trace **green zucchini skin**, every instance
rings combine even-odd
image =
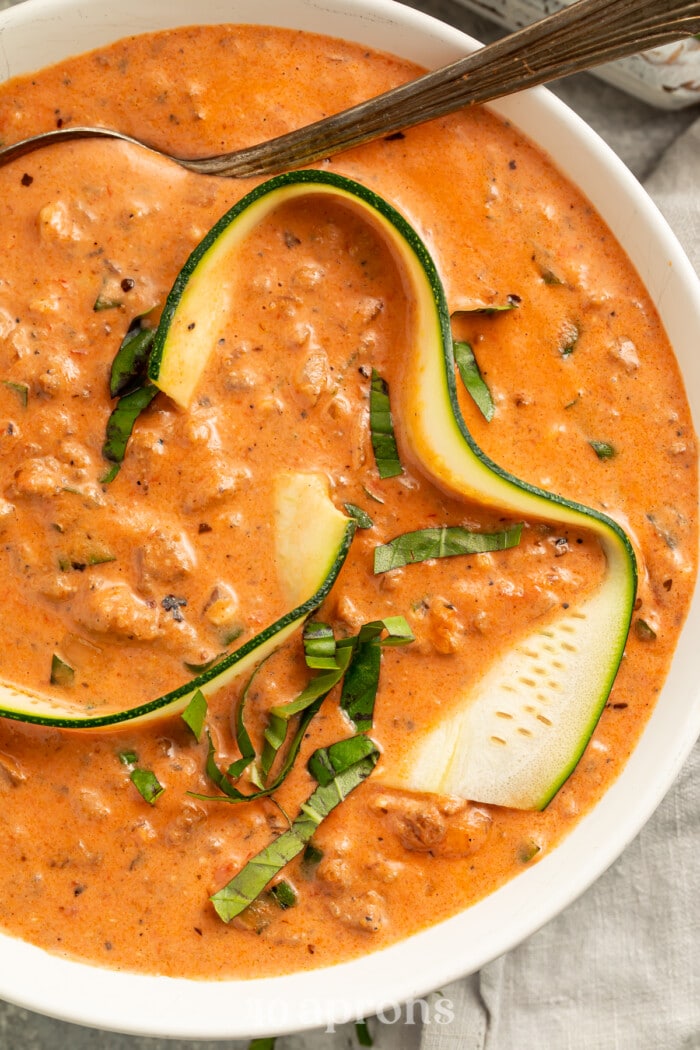
[[[399,392],[411,453],[421,469],[450,491],[479,498],[514,514],[590,527],[599,536],[616,577],[615,658],[610,660],[598,703],[590,711],[580,749],[563,765],[553,791],[549,786],[531,806],[543,807],[574,767],[600,715],[622,656],[636,591],[636,566],[633,548],[621,527],[606,515],[520,481],[491,461],[474,442],[458,405],[449,311],[439,273],[422,239],[399,212],[369,188],[329,171],[304,170],[283,174],[260,184],[223,215],[188,258],[168,295],[149,360],[149,379],[185,406],[199,374],[185,374],[184,393],[175,394],[169,387],[167,373],[170,361],[179,355],[186,371],[192,348],[182,344],[176,331],[178,314],[189,295],[195,304],[200,283],[206,293],[206,272],[214,272],[245,233],[282,201],[300,195],[329,194],[359,210],[383,232],[395,248],[416,292],[419,321],[414,342],[419,351],[412,381]],[[14,687],[0,685],[0,717],[70,729],[113,728],[181,712],[197,689],[211,693],[289,635],[321,604],[333,586],[350,546],[356,523],[349,520],[325,580],[311,598],[286,614],[217,665],[161,697],[125,711],[100,715],[78,712],[47,697],[31,697]],[[27,703],[3,703],[3,693],[27,698]],[[420,390],[431,393],[427,406],[415,393]],[[46,706],[60,709],[49,714]],[[211,348],[203,347],[205,358]]]
[[[184,295],[197,296],[196,280],[209,255],[217,266],[216,255],[242,215],[264,217],[280,202],[303,194],[330,195],[358,210],[377,226],[395,249],[414,291],[417,306],[414,339],[407,376],[398,391],[399,413],[410,453],[417,467],[450,492],[497,506],[507,513],[586,528],[598,535],[609,565],[600,598],[589,604],[602,619],[592,626],[591,673],[580,710],[571,702],[569,716],[575,723],[574,738],[567,739],[566,752],[554,756],[550,769],[540,770],[526,790],[511,788],[509,774],[497,788],[470,783],[469,777],[436,781],[431,765],[439,764],[450,740],[455,748],[454,726],[447,726],[447,739],[439,741],[428,761],[409,763],[409,771],[388,770],[383,777],[415,790],[436,790],[463,793],[476,801],[536,809],[543,809],[575,768],[605,705],[624,651],[636,594],[637,572],[634,551],[624,530],[607,515],[518,479],[492,461],[475,442],[459,409],[449,310],[439,273],[427,248],[409,222],[386,201],[363,185],[329,171],[306,170],[281,175],[258,186],[220,220],[184,267],[165,310],[163,326],[156,336],[150,378],[184,405],[195,383],[189,376],[183,391],[176,386],[183,370],[175,370],[173,387],[162,367],[168,348],[168,320]],[[175,343],[190,338],[181,332],[174,335]],[[195,355],[186,351],[182,355],[184,361]],[[489,697],[478,700],[488,707]],[[458,754],[452,760],[458,769]]]
[[[33,714],[30,704],[37,701],[37,696],[0,683],[0,702],[4,701],[3,693],[7,688],[26,699],[26,711],[3,706],[0,710],[0,717],[63,729],[103,729],[118,728],[124,723],[143,722],[180,713],[185,710],[193,694],[199,689],[207,696],[226,683],[220,680],[227,673],[227,681],[257,664],[270,644],[275,648],[301,626],[306,618],[322,604],[335,583],[355,534],[355,522],[348,520],[341,543],[335,554],[331,568],[317,592],[300,606],[288,612],[217,664],[169,692],[137,707],[104,715],[89,715],[87,707],[81,714],[76,704],[76,714]],[[43,706],[66,710],[70,705],[44,695],[40,700]]]
[[[79,713],[76,704],[76,714],[34,714],[31,709],[32,695],[12,687],[12,691],[27,697],[27,710],[15,710],[8,706],[0,707],[0,717],[50,727],[70,729],[97,729],[118,728],[125,723],[143,722],[181,713],[197,689],[209,695],[224,684],[221,680],[225,673],[228,680],[244,673],[262,658],[266,646],[276,647],[302,625],[306,618],[320,606],[332,589],[349,551],[355,531],[355,522],[348,520],[340,547],[335,553],[330,570],[321,587],[303,604],[291,610],[219,663],[167,693],[151,701],[123,711],[100,715],[91,715],[86,707],[85,714]],[[51,705],[62,710],[70,706],[47,696],[41,698],[42,705]],[[0,683],[0,702],[7,687]]]

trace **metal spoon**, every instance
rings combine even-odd
[[[488,101],[632,54],[700,33],[700,0],[579,0],[571,5],[489,45],[452,64],[408,82],[346,110],[279,137],[226,154],[196,159],[171,156],[158,148],[111,129],[95,127],[68,127],[46,132],[0,149],[0,166],[47,145],[79,138],[115,138],[142,146],[197,173],[235,177],[265,176],[302,166],[369,141],[455,111],[463,107]]]

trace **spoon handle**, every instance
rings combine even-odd
[[[197,173],[233,177],[261,177],[293,169],[471,105],[483,103],[631,54],[700,33],[700,0],[576,0],[578,1],[445,67],[416,78],[356,106],[276,138],[229,153],[197,159],[170,157],[182,166]],[[69,127],[47,132],[0,149],[0,166],[42,147],[61,141],[91,137],[114,138],[144,146],[166,157],[162,150],[110,129],[90,127]]]
[[[187,163],[192,170],[237,177],[267,175],[303,165],[363,143],[452,112],[464,106],[487,102],[520,90],[557,79],[621,57],[700,33],[700,2],[679,0],[576,0],[578,1],[445,67],[425,75],[342,112],[266,142],[218,157]]]

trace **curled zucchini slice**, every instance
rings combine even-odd
[[[228,305],[218,274],[233,261],[237,247],[255,225],[280,204],[302,195],[329,195],[365,216],[388,240],[404,273],[415,306],[411,344],[406,350],[403,380],[392,387],[393,407],[410,454],[419,468],[449,492],[495,506],[516,518],[527,517],[588,529],[597,536],[606,557],[606,570],[599,589],[553,622],[535,629],[487,668],[477,686],[464,694],[447,715],[414,745],[400,765],[385,757],[383,781],[416,790],[458,794],[476,801],[519,808],[544,808],[575,767],[593,731],[611,689],[626,643],[636,590],[636,564],[631,544],[620,526],[602,513],[526,484],[492,462],[473,441],[458,405],[449,311],[439,274],[427,249],[413,228],[393,207],[361,184],[329,172],[308,170],[280,175],[257,187],[224,216],[196,250],[176,283],[155,341],[150,373],[152,381],[184,407],[189,403]]]
[[[473,441],[458,406],[449,311],[439,275],[427,249],[413,228],[394,208],[363,185],[329,172],[307,170],[278,176],[254,189],[219,220],[186,262],[168,298],[154,342],[149,368],[150,381],[187,409],[230,307],[224,274],[235,262],[236,250],[253,227],[280,204],[305,195],[329,195],[361,214],[388,240],[403,271],[413,302],[413,326],[401,382],[392,388],[393,404],[409,454],[422,471],[451,493],[498,507],[515,518],[529,517],[588,529],[596,535],[606,556],[606,571],[598,590],[555,621],[536,629],[497,659],[473,689],[467,691],[446,715],[410,749],[400,765],[386,756],[383,781],[416,790],[458,794],[476,801],[521,808],[544,808],[574,768],[593,731],[611,689],[625,645],[636,591],[636,566],[631,544],[622,529],[605,515],[520,481],[491,461]],[[347,552],[355,526],[332,505],[323,480],[312,474],[282,478],[276,516],[280,571],[289,584],[290,612],[213,668],[165,696],[123,713],[89,713],[0,684],[0,715],[53,725],[100,727],[153,718],[183,710],[196,688],[210,693],[246,671],[287,638],[328,594]]]
[[[64,728],[112,729],[182,712],[198,688],[207,696],[227,685],[240,675],[248,675],[259,662],[288,639],[323,601],[333,585],[348,552],[355,529],[355,522],[338,511],[330,499],[328,479],[318,474],[290,473],[277,476],[275,487],[275,552],[278,573],[288,598],[290,611],[215,665],[172,691],[147,703],[120,711],[108,710],[95,704],[82,706],[50,695],[22,689],[0,681],[0,716],[31,723]]]

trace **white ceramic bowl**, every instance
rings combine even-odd
[[[276,978],[247,981],[200,982],[120,973],[62,960],[22,942],[0,935],[0,998],[69,1021],[136,1034],[209,1039],[271,1035],[371,1015],[383,1008],[420,996],[478,968],[520,942],[574,900],[611,864],[644,824],[670,786],[700,731],[700,668],[697,645],[700,634],[700,596],[697,591],[668,680],[647,729],[620,778],[567,839],[539,863],[466,912],[382,952],[327,969]],[[473,47],[474,42],[456,30],[390,0],[223,0],[74,0],[30,0],[0,14],[0,76],[13,76],[132,34],[192,23],[253,22],[324,32],[402,55],[430,67],[448,63]],[[626,168],[585,124],[541,88],[495,107],[544,148],[589,197],[631,257],[660,312],[682,368],[697,428],[700,418],[700,284],[669,228]]]

